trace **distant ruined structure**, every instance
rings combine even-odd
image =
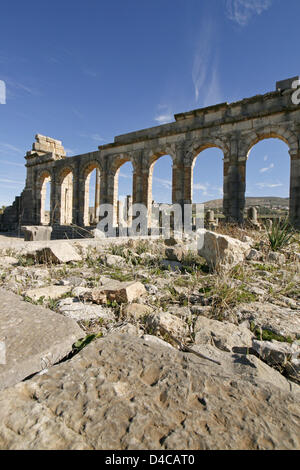
[[[59,238],[63,234],[74,235],[74,226],[90,230],[91,226],[89,212],[89,181],[92,170],[96,169],[95,213],[93,224],[97,223],[98,206],[105,203],[113,204],[115,211],[114,223],[117,224],[118,200],[118,178],[120,167],[129,160],[133,166],[132,202],[145,204],[150,216],[152,205],[152,175],[155,162],[164,155],[170,155],[173,161],[172,178],[172,202],[182,204],[192,203],[193,186],[193,170],[196,158],[200,152],[210,147],[216,147],[222,150],[224,157],[224,183],[223,212],[227,221],[243,223],[245,203],[245,185],[247,158],[252,147],[261,140],[268,138],[279,138],[288,145],[290,157],[290,202],[289,213],[291,222],[296,228],[300,227],[300,106],[292,103],[292,84],[297,78],[277,82],[275,91],[245,99],[231,104],[224,103],[175,115],[175,122],[115,137],[114,142],[106,145],[99,146],[98,150],[68,158],[61,142],[38,134],[31,150],[26,155],[27,176],[25,189],[12,206],[7,208],[0,218],[0,228],[4,230],[15,229],[23,225],[51,225],[53,229],[52,235]],[[45,191],[48,180],[51,184],[50,218],[45,209]]]

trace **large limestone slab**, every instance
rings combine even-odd
[[[63,316],[51,311],[24,301],[20,297],[1,288],[0,289],[0,341],[4,342],[6,351],[5,364],[0,364],[0,389],[6,388],[19,382],[30,375],[40,371],[59,361],[71,351],[73,343],[78,339],[84,336],[83,330],[78,326],[76,322]]]
[[[245,450],[270,449],[300,449],[299,394],[290,391],[279,383],[273,383],[280,374],[254,357],[232,355],[233,367],[218,366],[193,354],[183,353],[159,343],[129,335],[115,333],[92,343],[72,359],[52,368],[46,373],[0,393],[0,449],[82,449],[117,450],[161,449],[168,450],[241,449]],[[214,349],[225,363],[231,354]],[[265,366],[264,373],[253,373],[259,366]],[[262,378],[268,372],[267,382]]]

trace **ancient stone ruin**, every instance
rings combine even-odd
[[[193,185],[193,170],[196,157],[202,151],[210,147],[216,147],[222,150],[224,155],[224,184],[223,211],[226,221],[243,223],[245,203],[245,183],[247,159],[251,148],[260,141],[267,138],[279,138],[288,145],[291,160],[289,213],[291,222],[296,228],[300,228],[300,107],[292,103],[293,85],[294,78],[277,83],[275,91],[229,104],[224,103],[175,115],[175,122],[118,136],[110,144],[99,146],[96,151],[67,158],[61,141],[40,135],[36,135],[32,150],[27,152],[25,159],[27,171],[26,186],[22,193],[0,218],[0,229],[8,230],[23,226],[51,225],[53,229],[52,236],[57,239],[64,234],[72,236],[74,226],[88,230],[98,222],[98,208],[105,203],[114,205],[114,224],[117,224],[118,204],[118,179],[120,167],[129,160],[133,166],[132,202],[144,204],[147,208],[150,217],[152,209],[152,177],[154,164],[162,155],[170,155],[173,161],[172,192],[172,202],[182,205],[192,203]],[[89,203],[89,177],[96,168],[96,184],[94,213],[90,218]],[[45,192],[47,182],[51,182],[51,191],[50,214],[45,211]]]

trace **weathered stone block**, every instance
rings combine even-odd
[[[5,364],[0,364],[0,389],[14,385],[27,377],[44,369],[56,363],[63,358],[72,350],[72,345],[75,341],[84,336],[84,333],[74,321],[66,318],[50,310],[32,304],[24,301],[19,296],[0,288],[0,340],[5,342],[6,350],[6,357]]]
[[[24,233],[24,240],[27,241],[44,241],[49,240],[51,239],[52,227],[50,226],[22,226],[21,229]]]

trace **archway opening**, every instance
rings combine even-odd
[[[171,156],[166,154],[159,156],[155,156],[150,166],[149,185],[149,199],[151,199],[152,204],[172,204],[172,171],[173,161]]]
[[[66,169],[62,174],[61,187],[61,201],[60,224],[62,225],[68,225],[72,224],[73,220],[73,174],[70,169]]]
[[[249,150],[246,168],[246,208],[245,217],[249,207],[255,207],[259,217],[262,221],[267,218],[280,217],[287,218],[289,211],[290,164],[290,157],[288,151],[288,146],[281,138],[263,138]]]
[[[96,225],[99,221],[100,194],[100,166],[95,162],[89,165],[85,172],[85,182],[84,205],[84,225],[87,226]]]
[[[49,225],[51,221],[51,176],[49,172],[45,172],[41,175],[40,182],[40,223],[42,225]]]
[[[116,172],[115,181],[115,214],[116,222],[118,226],[130,226],[132,219],[132,210],[133,188],[133,172],[134,170],[131,161],[127,161],[121,165]]]
[[[192,201],[194,205],[193,210],[194,213],[198,212],[197,207],[198,203],[200,205],[204,204],[204,208],[205,212],[209,211],[213,211],[215,218],[223,218],[223,160],[224,156],[222,150],[216,147],[211,147],[200,151],[196,156],[193,163]]]

